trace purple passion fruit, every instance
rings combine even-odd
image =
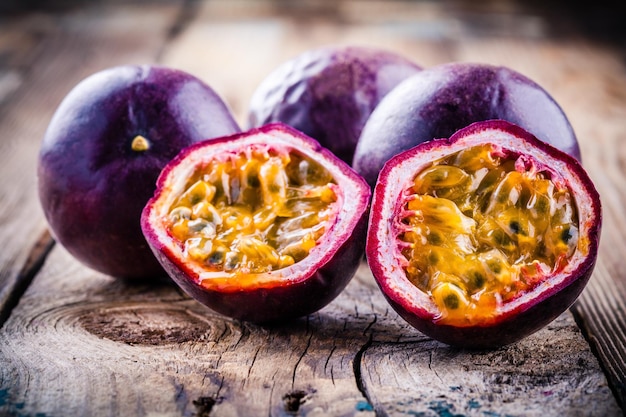
[[[303,316],[318,310],[335,298],[356,272],[364,251],[370,188],[350,167],[312,139],[285,125],[276,123],[233,136],[190,146],[165,167],[158,181],[157,190],[142,214],[142,227],[147,240],[166,271],[189,295],[212,309],[229,317],[256,322],[278,321]]]
[[[73,256],[91,268],[116,277],[133,278],[150,278],[156,275],[166,276],[147,245],[140,228],[141,211],[155,190],[156,180],[161,170],[182,148],[201,140],[238,132],[239,128],[225,105],[215,92],[200,80],[184,72],[162,67],[140,66],[121,66],[101,71],[83,80],[70,92],[57,109],[45,134],[39,155],[38,176],[39,196],[44,213],[54,236]]]
[[[572,128],[565,114],[553,98],[540,86],[526,77],[508,68],[475,63],[450,63],[426,69],[402,82],[379,103],[364,127],[356,149],[353,164],[354,168],[373,186],[380,170],[386,161],[396,154],[428,140],[450,137],[454,132],[475,122],[496,119],[506,120],[521,127],[542,140],[580,160],[579,146]]]
[[[367,47],[342,47],[336,46],[307,51],[282,64],[263,81],[252,96],[249,113],[249,123],[252,128],[272,122],[283,122],[317,140],[346,162],[352,163],[353,153],[365,122],[381,99],[401,81],[422,69],[407,59],[393,52]]]
[[[370,267],[382,291],[395,310],[414,327],[433,338],[451,345],[469,348],[490,348],[512,343],[541,328],[567,309],[576,299],[588,281],[596,261],[601,227],[601,210],[599,196],[591,181],[577,160],[541,141],[517,126],[504,121],[490,121],[472,124],[449,138],[429,141],[395,156],[384,166],[374,192],[366,252]]]

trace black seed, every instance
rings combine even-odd
[[[446,307],[453,310],[458,308],[459,306],[459,300],[457,295],[453,293],[449,293],[451,294],[446,295],[443,300]]]
[[[474,272],[471,278],[471,282],[474,288],[481,288],[483,287],[485,283],[485,279],[484,275],[479,272]]]
[[[428,242],[434,245],[438,245],[442,243],[442,239],[440,235],[437,233],[430,233],[428,236]]]
[[[247,181],[248,186],[252,187],[256,187],[255,188],[260,186],[260,181],[257,175],[256,174],[252,175],[253,174],[249,175],[248,174]]]
[[[496,262],[492,262],[488,264],[489,267],[493,273],[498,274],[500,273],[502,268],[501,267],[500,263]]]
[[[221,251],[216,251],[211,254],[207,259],[207,263],[215,265],[219,265],[223,262],[225,253]]]
[[[501,247],[503,247],[507,246],[511,244],[511,240],[509,238],[503,231],[499,230],[495,231],[494,230],[493,236],[495,243]]]
[[[511,221],[509,225],[509,227],[512,232],[516,234],[520,233],[520,225],[518,221]]]
[[[439,260],[439,256],[434,252],[431,252],[428,257],[429,262],[432,264],[437,264]]]
[[[224,268],[226,271],[230,271],[238,267],[240,259],[237,255],[232,255],[234,256],[228,256],[225,261]]]
[[[568,243],[569,241],[573,236],[570,231],[570,229],[568,226],[566,229],[565,227],[561,233],[561,239],[564,243]]]
[[[447,173],[446,173],[438,170],[433,173],[431,173],[431,181],[436,184],[446,180],[447,178]]]

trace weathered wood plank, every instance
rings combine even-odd
[[[362,368],[367,369],[365,386],[376,409],[384,410],[383,415],[409,415],[439,416],[443,415],[490,416],[522,415],[527,416],[603,416],[620,414],[604,375],[570,314],[565,313],[548,327],[517,344],[496,351],[476,353],[464,352],[429,342],[419,344],[374,344],[364,355]]]
[[[409,327],[391,310],[377,288],[366,264],[340,297],[323,310],[306,318],[282,325],[262,327],[223,318],[183,295],[173,286],[129,285],[83,268],[61,248],[56,248],[0,333],[0,412],[55,415],[192,415],[202,409],[214,415],[242,416],[257,415],[416,415],[441,415],[438,408],[467,415],[490,413],[536,415],[551,408],[555,415],[619,415],[619,410],[597,362],[568,312],[551,326],[519,344],[486,353],[464,352],[433,342]]]
[[[69,257],[63,249],[57,247],[0,332],[0,414],[17,415],[274,415],[621,415],[599,365],[569,312],[545,329],[516,345],[485,353],[458,351],[429,340],[408,326],[387,306],[365,265],[343,294],[320,313],[282,326],[261,327],[229,320],[207,310],[172,286],[128,285],[88,270]],[[470,60],[505,64],[523,72],[546,87],[564,107],[580,137],[586,165],[599,188],[605,204],[605,224],[600,261],[591,283],[573,310],[600,358],[617,397],[624,402],[624,308],[626,277],[620,267],[623,255],[626,148],[623,140],[626,92],[624,66],[614,51],[579,41],[547,41],[535,17],[507,19],[525,24],[500,39],[487,29],[472,37],[471,26],[435,3],[379,2],[307,2],[279,10],[273,2],[185,2],[193,11],[166,2],[151,6],[97,5],[60,14],[36,14],[0,31],[0,47],[12,55],[5,99],[0,98],[1,172],[9,185],[0,188],[2,200],[0,237],[17,245],[1,253],[0,306],[8,307],[6,294],[16,294],[18,276],[26,276],[30,248],[49,239],[38,240],[44,228],[36,201],[32,176],[37,146],[54,107],[71,86],[90,73],[117,63],[158,62],[188,70],[206,80],[228,101],[243,125],[247,102],[257,83],[276,65],[303,50],[328,43],[366,43],[394,49],[427,66],[452,60]],[[175,23],[190,18],[189,26]]]
[[[13,412],[18,408],[30,413],[41,412],[51,415],[108,415],[133,416],[160,413],[167,415],[193,415],[195,404],[202,407],[212,403],[217,415],[287,415],[290,408],[322,407],[326,415],[350,415],[359,402],[365,401],[356,386],[350,362],[350,352],[355,352],[368,340],[363,331],[368,325],[365,318],[353,322],[343,318],[328,320],[319,315],[283,326],[263,328],[222,318],[183,296],[172,286],[131,286],[88,270],[79,265],[61,248],[57,248],[3,329],[1,339],[0,392],[4,392],[4,401],[0,403],[0,411]],[[306,414],[315,415],[312,408]]]
[[[173,3],[150,8],[118,5],[114,8],[95,7],[59,14],[30,14],[2,20],[0,35],[0,55],[7,59],[0,60],[0,84],[7,87],[0,91],[0,177],[4,183],[0,190],[0,240],[7,244],[0,253],[0,318],[6,318],[15,298],[28,283],[30,277],[22,271],[30,251],[46,229],[37,196],[36,183],[36,162],[39,146],[50,118],[61,100],[76,83],[93,72],[119,64],[137,64],[154,62],[180,13],[181,4]]]

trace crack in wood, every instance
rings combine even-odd
[[[373,342],[373,335],[374,334],[370,333],[369,337],[365,344],[358,350],[354,357],[353,362],[353,371],[356,384],[357,388],[369,405],[371,402],[364,383],[363,378],[361,366],[363,356],[368,349],[372,346]]]
[[[6,301],[0,304],[0,329],[9,317],[12,311],[17,305],[22,296],[26,291],[35,277],[42,267],[55,242],[48,230],[46,228],[35,242],[17,276],[13,289],[7,296]]]
[[[335,342],[333,342],[333,346],[330,351],[326,359],[324,366],[324,372],[327,372],[327,368],[330,360],[337,347]]]
[[[307,345],[295,364],[294,367],[292,375],[292,389],[295,385],[295,383],[296,375],[298,367],[302,360],[306,355],[311,345],[312,337],[313,337],[313,333],[311,333],[307,341]]]
[[[256,362],[258,356],[261,349],[261,347],[258,347],[255,351],[250,364],[248,368],[247,377],[247,378],[243,380],[243,387],[241,388],[245,388],[246,383],[250,378],[250,377],[252,370],[253,367]]]
[[[600,351],[607,348],[603,344],[599,343],[598,339],[590,329],[590,324],[585,319],[586,315],[581,314],[580,307],[581,302],[579,299],[570,310],[574,319],[584,338],[589,345],[592,353],[598,360],[601,368],[607,377],[610,388],[625,416],[626,416],[626,381],[626,376],[623,371],[624,367],[623,363],[616,366],[611,366],[611,361],[607,359],[612,356]]]
[[[377,322],[378,316],[376,315],[374,315],[373,320],[370,321],[370,322],[365,329],[364,328],[363,334],[366,335],[373,325]]]
[[[442,383],[444,382],[442,378],[439,375],[437,371],[432,365],[433,361],[433,357],[437,350],[437,348],[436,348],[429,352],[429,358],[428,367],[440,381]]]

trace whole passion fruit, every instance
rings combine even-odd
[[[189,295],[217,312],[238,319],[259,322],[277,321],[303,316],[318,310],[335,298],[356,272],[364,251],[370,188],[350,167],[312,139],[280,122],[232,136],[190,146],[165,167],[158,181],[157,190],[142,214],[142,227],[147,240],[166,271]]]
[[[249,123],[252,128],[272,122],[283,122],[314,138],[346,162],[351,164],[355,148],[365,122],[382,98],[401,81],[421,70],[419,66],[402,56],[393,52],[370,47],[344,46],[331,46],[304,52],[275,69],[258,87],[252,97],[249,112]]]
[[[386,161],[396,154],[428,140],[450,137],[454,132],[475,122],[496,119],[506,120],[523,128],[535,136],[580,160],[580,150],[573,129],[561,108],[545,89],[523,75],[509,68],[476,63],[448,63],[423,70],[402,82],[379,103],[364,127],[356,148],[353,163],[354,168],[373,186],[380,170]]]
[[[576,159],[541,141],[519,127],[504,121],[489,121],[472,124],[449,138],[429,141],[395,156],[384,166],[374,192],[366,251],[369,264],[380,288],[394,309],[414,327],[433,338],[451,345],[469,348],[490,348],[512,343],[539,329],[554,319],[573,303],[588,281],[596,261],[601,227],[601,209],[599,196],[590,179]]]
[[[166,276],[145,242],[140,226],[141,211],[155,190],[156,180],[161,170],[182,148],[201,140],[234,133],[240,130],[226,106],[212,89],[196,77],[175,69],[151,66],[119,66],[95,73],[75,86],[58,107],[45,134],[39,155],[38,168],[39,196],[44,213],[54,236],[73,256],[91,268],[113,276],[128,278],[148,278],[158,275]]]

